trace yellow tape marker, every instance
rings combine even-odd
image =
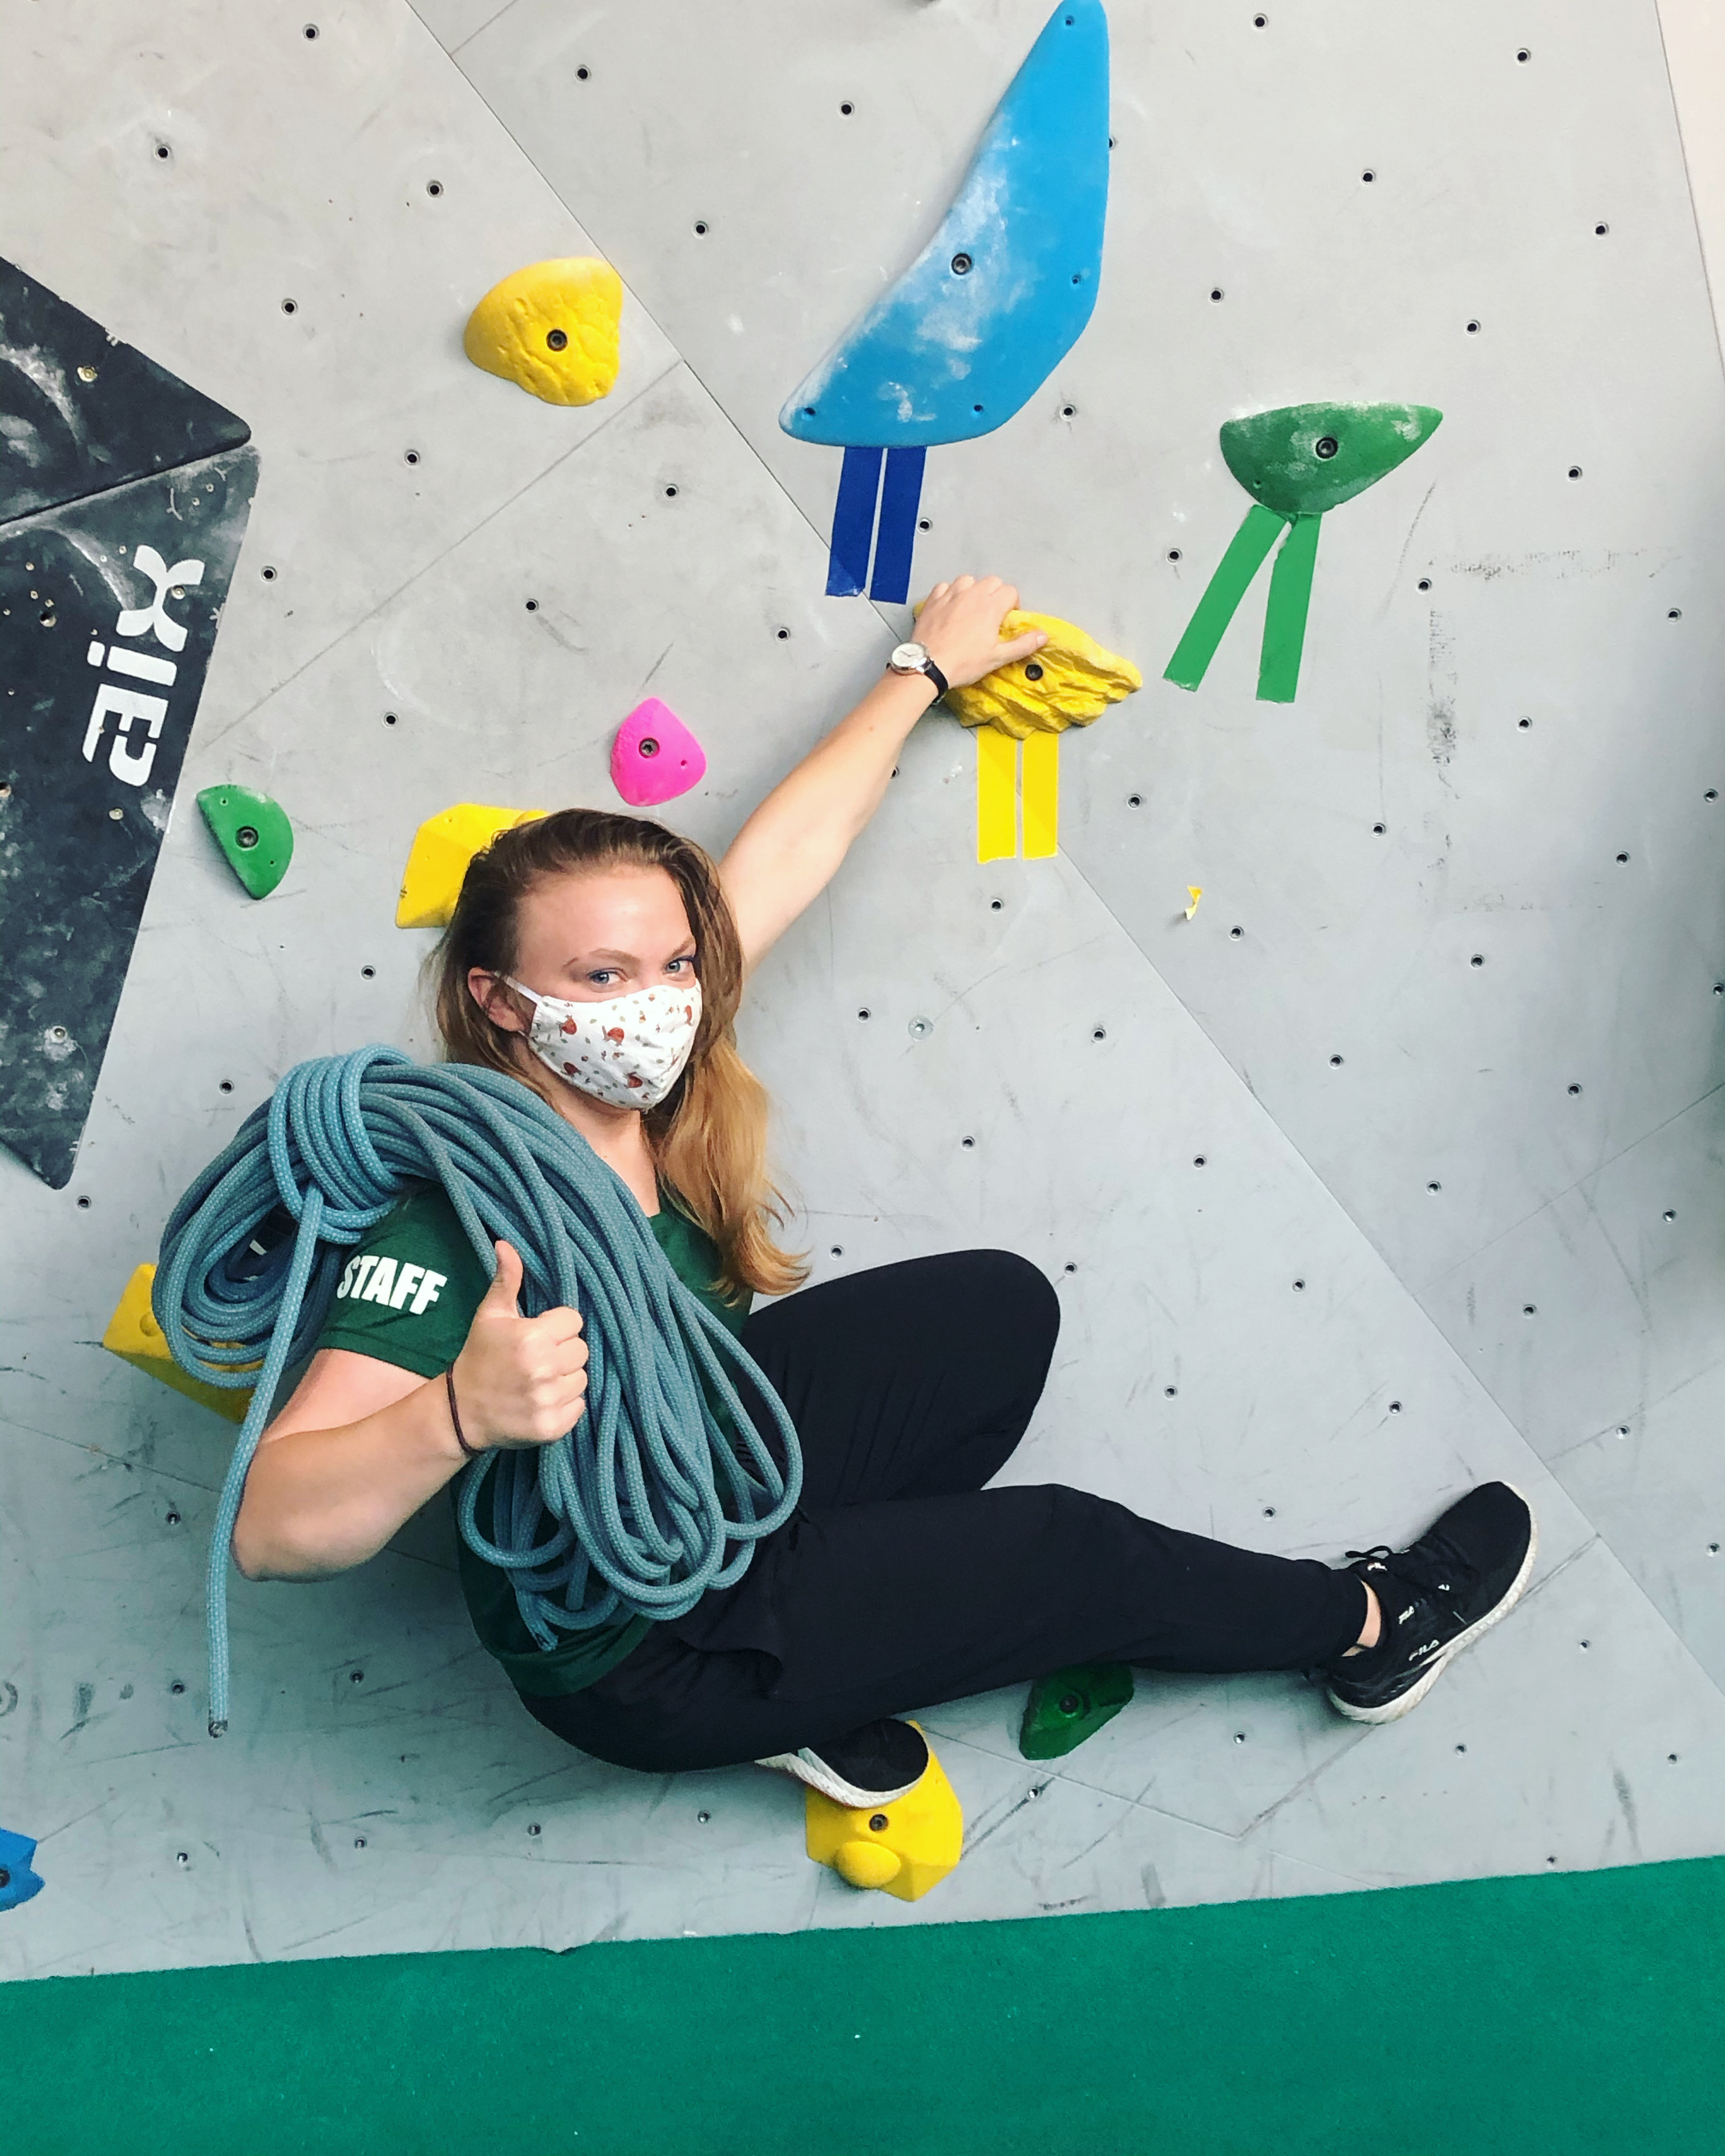
[[[173,1359],[166,1338],[152,1312],[151,1296],[156,1265],[145,1261],[136,1267],[102,1337],[102,1347],[138,1369],[237,1424],[243,1422],[252,1397],[250,1389],[224,1389],[205,1383],[182,1369]]]
[[[974,727],[978,758],[977,824],[978,863],[984,863],[998,858],[1014,858],[1018,851],[1017,783],[1018,743],[1013,736],[988,723]]]
[[[1038,732],[1027,735],[1021,744],[1023,855],[1026,860],[1051,857],[1057,850],[1060,734]]]

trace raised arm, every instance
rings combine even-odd
[[[764,799],[749,818],[721,863],[721,875],[736,917],[747,964],[752,966],[829,883],[853,842],[878,808],[902,744],[937,693],[927,675],[888,673]],[[1018,593],[999,578],[962,577],[935,587],[917,618],[915,633],[952,686],[963,686],[1034,652],[1047,639],[1038,632],[1003,644],[999,634],[1003,616],[1018,604]]]

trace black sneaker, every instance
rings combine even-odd
[[[1455,1504],[1410,1548],[1397,1553],[1385,1547],[1348,1553],[1349,1569],[1371,1588],[1378,1602],[1383,1627],[1378,1645],[1337,1661],[1322,1673],[1331,1703],[1347,1717],[1374,1724],[1404,1715],[1423,1698],[1453,1656],[1501,1620],[1521,1597],[1532,1572],[1538,1545],[1537,1524],[1524,1496],[1506,1482],[1481,1484]]]
[[[757,1764],[796,1778],[838,1804],[853,1810],[873,1809],[905,1796],[922,1779],[929,1763],[930,1750],[920,1730],[909,1722],[884,1717],[821,1744],[757,1760]]]

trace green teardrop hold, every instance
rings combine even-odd
[[[1443,418],[1440,411],[1420,404],[1386,403],[1311,403],[1260,412],[1224,423],[1219,430],[1221,451],[1232,475],[1255,499],[1284,518],[1322,514],[1362,493],[1414,454],[1432,434]]]
[[[293,826],[285,811],[269,796],[230,783],[205,788],[197,795],[198,804],[215,840],[244,889],[257,900],[271,894],[284,877],[293,855]]]
[[[1020,1754],[1038,1760],[1065,1756],[1112,1719],[1133,1698],[1134,1685],[1131,1668],[1120,1663],[1101,1662],[1070,1666],[1034,1682],[1030,1688],[1019,1736]]]

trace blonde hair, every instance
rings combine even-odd
[[[696,945],[703,1014],[689,1062],[666,1099],[643,1114],[644,1134],[658,1173],[683,1211],[711,1236],[721,1257],[718,1288],[732,1301],[746,1290],[779,1295],[802,1283],[808,1268],[775,1242],[770,1227],[786,1219],[786,1203],[768,1175],[768,1096],[737,1050],[733,1024],[742,988],[742,954],[735,922],[714,861],[699,844],[645,819],[574,807],[506,829],[475,856],[467,870],[453,916],[431,959],[436,1020],[448,1060],[489,1067],[522,1081],[550,1101],[557,1081],[522,1053],[522,1036],[492,1021],[468,989],[470,969],[506,977],[517,965],[521,904],[542,883],[562,875],[602,874],[619,868],[661,869],[678,886]]]

